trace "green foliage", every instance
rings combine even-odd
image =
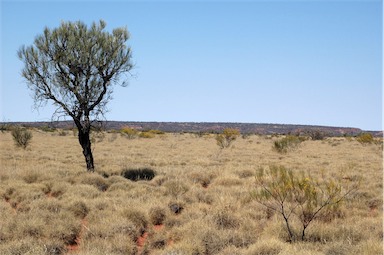
[[[128,127],[123,127],[120,131],[121,134],[129,139],[133,139],[137,137],[138,135],[138,131],[136,129]]]
[[[94,22],[90,27],[80,21],[72,22],[62,22],[58,28],[51,29],[46,27],[42,34],[36,36],[33,44],[29,46],[21,46],[17,55],[24,65],[21,73],[33,95],[36,106],[44,105],[48,100],[56,106],[54,117],[71,116],[79,132],[79,142],[82,148],[88,171],[95,171],[90,138],[90,132],[97,120],[104,116],[108,102],[112,99],[113,86],[126,84],[119,79],[123,74],[127,74],[133,67],[131,61],[131,50],[126,43],[129,38],[129,34],[126,28],[116,28],[111,31],[107,31],[105,22],[101,19],[98,23]]]
[[[374,142],[374,139],[372,134],[368,133],[362,133],[358,135],[356,140],[362,144],[369,144]]]
[[[143,132],[142,131],[139,135],[140,138],[154,138],[155,136],[155,134],[151,132],[147,131]]]
[[[159,130],[150,130],[146,132],[159,135],[165,134],[163,131]]]
[[[11,134],[15,143],[16,146],[21,148],[26,149],[28,145],[29,145],[32,138],[32,133],[28,130],[19,126],[16,126],[12,128]]]
[[[355,187],[345,190],[341,187],[341,182],[332,181],[322,181],[313,179],[308,176],[298,174],[282,166],[272,166],[267,169],[260,168],[256,180],[258,186],[256,190],[252,195],[256,201],[263,205],[269,210],[275,211],[281,215],[284,220],[290,242],[297,240],[298,234],[294,232],[292,225],[293,219],[291,218],[295,216],[301,225],[301,240],[305,241],[305,231],[312,222],[324,212],[329,212],[336,209],[339,205]]]
[[[277,152],[282,153],[286,153],[297,148],[300,143],[305,139],[297,136],[295,136],[289,135],[285,137],[278,140],[274,141],[274,148]]]
[[[39,129],[44,132],[55,132],[56,130],[56,128],[54,127],[48,126],[50,125],[46,125],[39,128]]]
[[[240,134],[239,130],[230,128],[225,128],[222,133],[217,135],[216,138],[217,145],[221,148],[220,149],[228,148],[234,140],[238,139],[237,138]]]

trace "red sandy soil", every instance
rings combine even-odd
[[[75,240],[75,244],[69,245],[67,247],[68,253],[76,253],[80,248],[81,243],[84,232],[87,227],[88,222],[86,218],[85,218],[81,220],[81,229],[78,235]]]
[[[148,237],[148,232],[144,232],[137,240],[137,242],[138,254],[142,254],[143,248]],[[153,228],[153,230],[157,232],[163,229],[164,227],[163,223],[158,225],[154,225]]]

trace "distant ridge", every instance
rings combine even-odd
[[[263,135],[274,134],[294,134],[312,131],[320,131],[325,133],[330,136],[343,136],[345,135],[354,136],[362,132],[368,132],[376,136],[383,136],[383,131],[364,131],[358,128],[346,127],[336,127],[326,126],[306,125],[284,124],[249,123],[210,122],[148,122],[126,121],[105,121],[100,123],[105,130],[117,130],[123,127],[130,127],[139,130],[147,130],[154,129],[166,132],[188,132],[192,133],[203,132],[207,132],[216,133],[221,131],[225,128],[234,128],[245,134],[259,134]],[[52,127],[57,128],[70,129],[75,127],[73,121],[60,121],[56,122],[2,122],[1,124],[16,124],[31,127]]]

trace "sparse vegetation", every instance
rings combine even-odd
[[[298,136],[289,135],[287,136],[282,138],[278,140],[274,141],[274,150],[280,153],[286,153],[293,150],[297,148],[299,144],[303,141],[303,138]]]
[[[357,188],[355,185],[349,188],[342,187],[341,182],[320,180],[316,180],[308,176],[304,175],[299,176],[298,174],[282,166],[270,166],[268,170],[260,167],[256,183],[259,188],[253,193],[254,197],[257,201],[268,209],[276,212],[282,216],[288,235],[289,242],[297,241],[299,235],[302,242],[306,239],[306,231],[309,225],[326,211],[336,210],[342,201],[346,200],[347,195]],[[300,235],[294,232],[294,228],[292,223],[295,216],[301,225]]]
[[[222,149],[230,147],[230,146],[234,140],[235,141],[240,134],[240,133],[237,129],[227,128],[223,130],[224,131],[220,134],[216,135],[216,141],[218,146]]]
[[[318,130],[309,130],[304,133],[309,136],[312,140],[324,140],[324,139],[327,135],[324,131]]]
[[[129,139],[133,139],[137,137],[138,137],[138,133],[139,133],[136,129],[128,127],[125,127],[121,129],[120,132],[123,136],[128,138]]]
[[[140,132],[139,135],[140,138],[153,138],[155,137],[155,133],[147,131],[143,132]]]
[[[329,137],[324,141],[306,140],[298,150],[290,150],[289,156],[278,154],[271,149],[271,142],[282,137],[274,136],[269,139],[260,135],[251,135],[245,139],[237,139],[230,150],[223,150],[221,159],[216,158],[217,147],[214,133],[199,137],[189,133],[156,135],[150,141],[145,139],[111,139],[120,133],[105,133],[105,139],[97,143],[94,153],[97,165],[94,173],[85,172],[81,165],[83,158],[79,156],[78,138],[71,135],[59,136],[58,132],[52,133],[30,130],[33,135],[33,150],[26,151],[15,148],[10,132],[0,133],[0,254],[75,254],[82,255],[97,254],[206,254],[219,255],[290,254],[382,254],[383,219],[382,148],[373,143],[361,144],[354,139],[350,141],[342,137],[335,138]],[[335,194],[341,195],[356,183],[360,183],[359,189],[339,203],[324,207],[309,224],[305,231],[305,241],[287,242],[288,233],[281,214],[264,206],[255,200],[251,191],[260,192],[262,185],[256,185],[259,168],[264,169],[264,185],[268,188],[270,166],[291,171],[296,183],[298,200],[307,202],[306,194],[314,194],[309,187],[315,187],[318,194],[322,193],[317,187],[322,187],[324,194],[328,194],[327,185],[333,180]],[[303,212],[299,204],[290,220],[295,238],[301,240],[304,219],[313,212],[303,204]],[[133,171],[132,180],[123,176],[124,170],[138,170],[146,168],[155,172],[153,178],[141,177],[140,173]],[[286,209],[293,203],[290,199]],[[318,204],[325,198],[320,196]],[[271,204],[273,200],[262,200]],[[336,192],[341,185],[341,193]]]
[[[362,144],[370,144],[374,142],[374,138],[373,138],[372,134],[368,133],[362,133],[357,136],[356,140]]]
[[[21,148],[26,149],[29,144],[30,144],[32,137],[32,132],[28,130],[25,128],[18,126],[14,126],[12,129],[11,134],[15,143],[16,146]]]

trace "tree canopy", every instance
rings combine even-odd
[[[125,44],[129,38],[129,34],[127,28],[117,28],[109,32],[105,30],[106,23],[100,19],[98,23],[94,23],[89,27],[81,21],[73,22],[62,22],[60,27],[53,29],[45,28],[43,34],[37,36],[32,46],[22,46],[18,52],[18,57],[25,63],[21,75],[26,79],[29,88],[33,93],[36,106],[42,106],[48,101],[52,101],[57,108],[54,114],[58,117],[66,115],[71,116],[79,130],[79,141],[83,148],[84,155],[86,155],[84,149],[90,150],[89,134],[92,122],[105,114],[107,104],[110,100],[114,85],[118,84],[125,85],[124,81],[120,83],[121,74],[129,73],[133,66],[131,62],[131,48]],[[93,157],[92,165],[87,164],[88,170],[93,170]]]

